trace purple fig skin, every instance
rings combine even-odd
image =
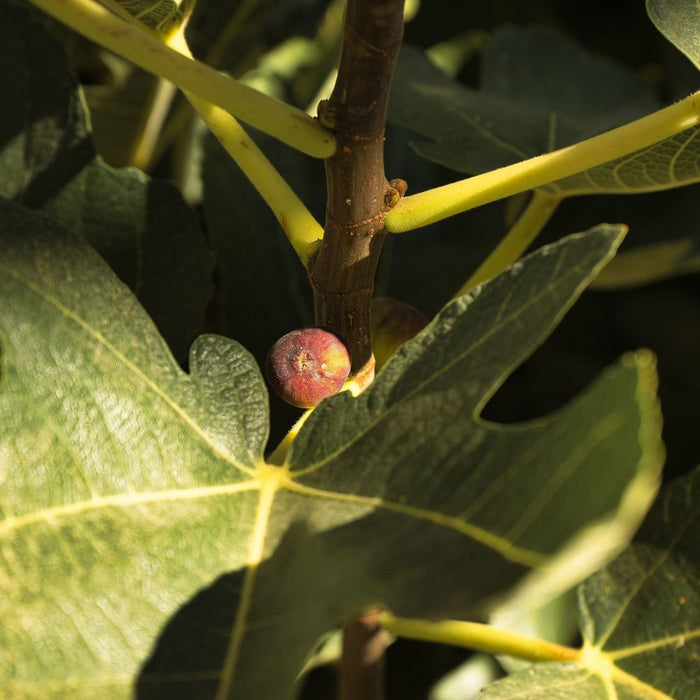
[[[266,364],[266,372],[269,384],[275,393],[287,402],[300,408],[313,408],[325,398],[340,392],[351,370],[351,361],[346,345],[337,335],[323,328],[311,327],[292,331],[278,339],[268,353]]]
[[[371,318],[370,327],[371,343],[377,371],[383,366],[398,348],[402,344],[413,337],[427,325],[428,319],[419,311],[410,305],[388,297],[377,297],[371,301]]]

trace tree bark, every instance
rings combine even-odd
[[[335,132],[338,143],[336,153],[326,161],[327,201],[324,238],[319,251],[309,266],[309,277],[314,293],[316,323],[341,335],[348,345],[352,361],[352,374],[369,382],[373,375],[373,359],[370,344],[369,310],[377,264],[385,236],[384,220],[389,210],[398,202],[406,187],[403,181],[387,182],[384,171],[383,144],[387,105],[394,64],[403,36],[403,0],[349,0],[345,19],[343,45],[336,84],[330,98],[319,105],[319,120]]]
[[[344,26],[343,43],[337,80],[330,98],[321,102],[317,113],[321,123],[335,132],[338,146],[334,155],[326,161],[327,200],[324,236],[320,249],[309,265],[309,278],[313,289],[316,324],[338,333],[347,343],[352,362],[352,375],[362,387],[371,382],[374,374],[374,362],[370,342],[370,307],[377,265],[385,235],[384,222],[386,215],[398,202],[407,188],[403,180],[387,181],[384,169],[383,144],[388,100],[395,60],[402,42],[404,0],[348,0]],[[384,695],[384,657],[386,635],[371,615],[346,624],[344,629],[342,657],[339,666],[339,700],[381,700]]]
[[[384,672],[385,664],[385,652],[388,642],[388,633],[378,624],[378,612],[348,623],[343,630],[343,651],[339,666],[338,700],[383,700],[385,696]]]

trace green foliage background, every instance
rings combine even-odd
[[[690,472],[698,457],[696,444],[700,295],[697,279],[697,186],[637,197],[593,196],[567,199],[544,231],[543,241],[557,241],[478,292],[444,309],[416,342],[407,345],[358,402],[342,395],[323,404],[304,427],[290,456],[290,483],[257,481],[263,455],[284,433],[298,413],[267,398],[258,366],[275,337],[313,318],[305,273],[264,205],[212,138],[197,139],[202,165],[193,187],[203,195],[189,204],[171,183],[182,142],[156,165],[151,176],[110,166],[96,153],[91,137],[117,157],[128,148],[129,130],[109,132],[115,116],[149,80],[132,73],[136,93],[110,89],[108,60],[62,30],[4,0],[0,8],[0,79],[9,96],[2,116],[0,278],[0,473],[2,489],[3,678],[16,696],[94,697],[95,687],[112,696],[167,697],[175,682],[183,697],[209,696],[230,669],[231,640],[240,637],[238,684],[231,697],[281,697],[319,635],[377,599],[404,615],[485,617],[495,594],[512,594],[551,554],[560,568],[544,582],[553,587],[570,563],[571,537],[614,516],[633,528],[661,463],[653,363],[648,352],[619,356],[645,346],[657,355],[668,461],[664,479]],[[697,88],[697,73],[658,33],[638,3],[546,3],[423,3],[407,31],[408,47],[400,62],[387,141],[388,175],[406,178],[413,192],[503,163],[490,149],[449,145],[442,155],[416,93],[405,86],[430,67],[418,51],[444,41],[443,54],[464,52],[453,82],[446,77],[443,129],[459,91],[512,132],[523,125],[522,156],[538,150],[544,126],[536,113],[558,95],[556,61],[533,62],[516,95],[502,72],[484,70],[518,48],[525,56],[555,31],[579,41],[551,40],[591,83],[591,90],[562,92],[558,105],[565,143],[609,127]],[[690,699],[697,648],[697,560],[691,547],[697,532],[697,471],[665,493],[633,548],[579,590],[584,640],[598,641],[596,626],[616,615],[599,602],[613,579],[622,598],[632,572],[642,575],[650,568],[679,583],[663,599],[677,627],[642,616],[651,598],[638,597],[600,643],[606,654],[641,644],[636,615],[664,650],[666,633],[683,642],[671,658],[688,684],[648,673],[650,658],[632,652],[626,669],[658,690]],[[424,230],[389,238],[379,272],[378,293],[395,295],[434,316],[505,232],[522,202],[515,200],[486,207]],[[220,66],[239,76],[260,63],[253,79],[304,107],[334,47],[316,27],[333,19],[326,3],[289,0],[251,13],[245,41],[221,55]],[[464,651],[400,642],[388,650],[388,697],[425,698],[435,681],[467,656]],[[323,218],[323,168],[267,139],[259,141],[316,216]],[[605,697],[604,674],[546,668],[527,687],[522,675],[493,686],[486,697],[544,697],[569,672],[586,697]],[[202,3],[191,29],[196,53],[205,54],[230,3]],[[672,261],[632,287],[619,264],[639,253],[658,262],[660,243]],[[270,56],[295,54],[284,44],[291,31],[309,49],[288,74]],[[328,697],[329,670],[321,668],[306,681],[303,698]],[[264,533],[264,558],[253,580],[244,565],[257,533]],[[461,28],[490,31],[495,38],[486,54],[473,51]],[[583,292],[623,238],[620,222],[631,231],[594,291]],[[643,490],[632,513],[620,506],[630,481]],[[484,98],[484,74],[498,107]],[[535,110],[531,121],[523,117],[523,101]],[[32,686],[42,671],[49,684]]]

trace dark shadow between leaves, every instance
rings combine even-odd
[[[94,159],[94,150],[90,136],[77,142],[64,147],[58,146],[56,150],[62,155],[58,158],[52,159],[45,169],[38,173],[34,173],[26,188],[12,199],[34,210],[40,210],[60,194],[67,184],[77,177]]]
[[[202,590],[178,610],[161,633],[149,658],[142,669],[136,684],[135,695],[139,700],[155,700],[177,698],[192,700],[209,700],[216,695],[239,605],[246,569],[240,569],[220,577],[210,586]],[[308,528],[300,522],[289,529],[272,557],[259,568],[256,578],[264,578],[266,569],[274,568],[286,569],[292,565],[292,559],[302,540],[308,537]],[[282,587],[286,580],[280,577],[279,582]],[[259,671],[264,671],[262,663]]]
[[[511,587],[527,570],[495,555],[493,551],[451,530],[411,518],[396,518],[395,514],[380,510],[320,534],[312,534],[307,524],[298,521],[290,526],[273,555],[258,567],[243,642],[237,660],[237,676],[233,698],[283,698],[289,693],[310,649],[320,636],[378,602],[390,605],[397,614],[437,619],[457,616],[474,619],[482,614],[494,595]],[[166,625],[138,678],[135,696],[141,700],[156,700],[173,697],[196,700],[215,697],[240,600],[245,573],[243,569],[223,576],[184,605]]]

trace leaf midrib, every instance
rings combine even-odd
[[[19,516],[9,516],[0,522],[0,537],[35,524],[78,515],[92,511],[111,508],[123,508],[157,502],[194,500],[238,493],[260,489],[260,479],[252,479],[248,481],[221,485],[182,489],[174,489],[159,491],[98,496],[90,500],[84,500],[43,509]]]

